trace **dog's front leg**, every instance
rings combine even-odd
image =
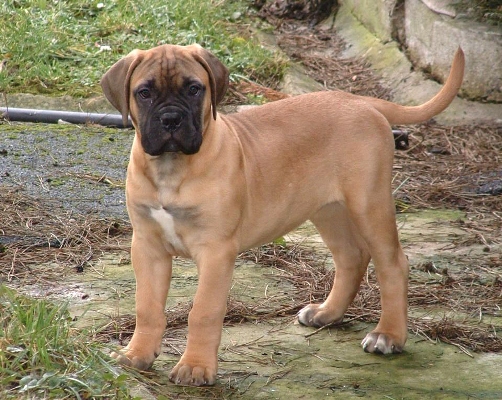
[[[165,249],[160,239],[151,236],[145,236],[133,233],[131,249],[131,257],[136,279],[136,327],[132,338],[127,346],[119,352],[114,352],[110,355],[121,363],[142,370],[148,369],[160,353],[162,337],[166,327],[166,321],[164,310],[172,274],[172,257]]]
[[[224,246],[219,245],[205,251],[196,259],[199,277],[199,282],[192,309],[189,314],[188,323],[188,336],[187,347],[178,364],[174,367],[169,376],[170,380],[177,384],[198,386],[215,384],[218,365],[217,354],[221,339],[222,327],[225,314],[228,295],[231,285],[235,259],[238,253],[233,249],[223,250]]]

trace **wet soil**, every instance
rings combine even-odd
[[[124,198],[124,185],[129,153],[134,134],[132,130],[122,130],[99,127],[67,125],[54,125],[19,123],[2,123],[0,127],[0,185],[18,189],[27,195],[52,203],[55,210],[62,208],[81,215],[92,214],[123,219],[127,217]]]

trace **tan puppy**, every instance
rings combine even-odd
[[[308,220],[312,221],[332,253],[336,266],[336,276],[331,292],[323,304],[309,304],[298,313],[301,324],[318,327],[342,321],[344,313],[356,294],[370,259],[374,262],[381,291],[381,320],[362,342],[365,351],[384,354],[401,352],[407,338],[407,294],[408,262],[399,244],[391,188],[394,142],[390,125],[417,123],[427,120],[445,109],[455,97],[463,80],[464,58],[461,48],[457,51],[447,83],[434,98],[421,106],[405,107],[382,100],[339,92],[319,92],[286,99],[228,116],[218,115],[215,108],[225,94],[228,82],[228,71],[212,54],[196,45],[186,47],[164,45],[145,51],[135,50],[112,66],[100,81],[106,96],[127,120],[129,112],[136,130],[127,176],[127,207],[133,227],[132,260],[137,283],[136,298],[137,321],[134,334],[126,349],[112,355],[122,363],[141,369],[149,368],[161,351],[161,341],[166,325],[164,309],[171,279],[173,255],[190,258],[197,263],[199,282],[188,323],[188,340],[186,350],[170,374],[172,382],[185,385],[214,385],[217,371],[217,354],[236,255],[244,250],[272,241]]]

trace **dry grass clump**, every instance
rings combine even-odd
[[[402,187],[397,196],[415,208],[439,208],[452,207],[475,213],[498,214],[499,228],[501,228],[502,216],[495,211],[502,210],[502,128],[495,126],[460,126],[448,127],[431,124],[401,127],[410,134],[411,148],[405,152],[395,152],[395,174],[394,185]]]
[[[5,281],[22,280],[25,284],[29,281],[52,281],[70,268],[77,272],[82,272],[85,266],[104,251],[115,251],[125,249],[124,238],[128,241],[131,230],[129,222],[100,218],[95,215],[76,215],[48,202],[42,202],[25,194],[21,189],[2,186],[0,192],[0,278]],[[35,273],[31,267],[50,264],[43,274]]]

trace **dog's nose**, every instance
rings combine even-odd
[[[180,125],[183,117],[181,113],[177,111],[170,111],[172,112],[167,112],[161,115],[160,118],[162,125],[167,128],[174,128]]]

